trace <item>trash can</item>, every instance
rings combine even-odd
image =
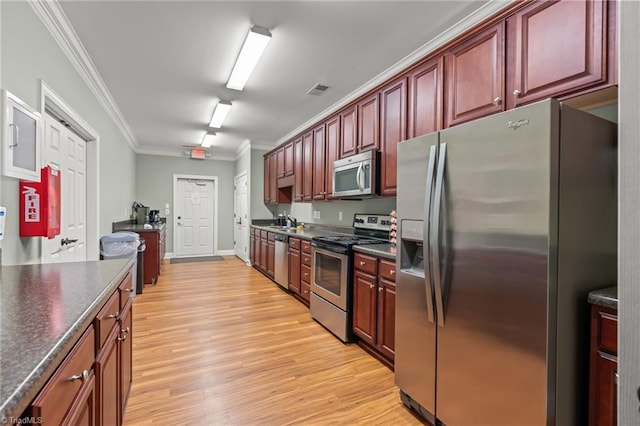
[[[136,288],[136,294],[143,283],[143,274],[138,263],[138,259],[140,256],[140,249],[141,243],[139,234],[133,232],[124,231],[103,235],[100,240],[100,259],[133,258],[135,265],[132,278]],[[144,253],[144,246],[142,249],[142,256]]]

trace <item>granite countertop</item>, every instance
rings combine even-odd
[[[588,302],[592,304],[610,308],[614,309],[618,309],[618,301],[617,286],[613,286],[607,288],[591,291],[588,296]]]
[[[113,231],[130,231],[134,232],[160,230],[165,226],[165,222],[146,224],[147,225],[151,225],[151,228],[144,228],[145,224],[129,223],[125,223],[121,222],[113,225]]]
[[[395,261],[396,257],[396,244],[371,244],[369,245],[358,245],[354,246],[354,251],[372,255],[391,260]]]
[[[102,261],[11,266],[1,266],[0,274],[0,419],[20,416],[24,410],[60,364],[82,333],[91,322],[108,297],[118,286],[121,278],[133,264],[133,259],[113,259]]]
[[[298,231],[294,228],[275,228],[271,226],[255,225],[250,225],[253,227],[268,231],[287,235],[303,239],[310,240],[315,237],[322,236],[328,236],[342,234],[350,234],[354,233],[347,230],[340,229],[341,232],[338,232],[329,228],[309,227],[305,227],[302,231]]]

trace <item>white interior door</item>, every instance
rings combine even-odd
[[[236,256],[247,262],[249,257],[248,214],[248,192],[247,175],[246,172],[235,178],[234,187],[234,251]]]
[[[45,164],[55,166],[60,170],[61,178],[61,230],[59,235],[52,239],[43,239],[42,245],[44,261],[48,263],[61,262],[86,261],[86,211],[87,207],[86,190],[86,142],[47,113],[44,117],[45,135],[44,139],[45,145],[44,155]]]
[[[201,256],[214,254],[214,182],[210,180],[194,179],[177,179],[177,206],[175,210],[177,231],[176,256]]]

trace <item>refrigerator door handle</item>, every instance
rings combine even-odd
[[[434,196],[434,201],[433,216],[431,224],[430,243],[430,248],[432,263],[432,270],[435,292],[435,300],[438,326],[444,327],[444,316],[443,287],[440,263],[440,224],[442,209],[442,201],[446,155],[446,143],[440,143],[440,151],[438,159],[438,164]]]
[[[429,244],[429,226],[431,214],[431,200],[437,153],[437,145],[431,145],[430,150],[427,168],[427,174],[425,196],[424,216],[423,225],[423,247],[426,252],[425,261],[425,270],[424,279],[428,319],[431,324],[435,322],[433,295],[432,274],[431,258]]]

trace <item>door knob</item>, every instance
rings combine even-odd
[[[79,239],[74,239],[62,238],[61,241],[61,246],[62,246],[77,242],[78,240]]]

